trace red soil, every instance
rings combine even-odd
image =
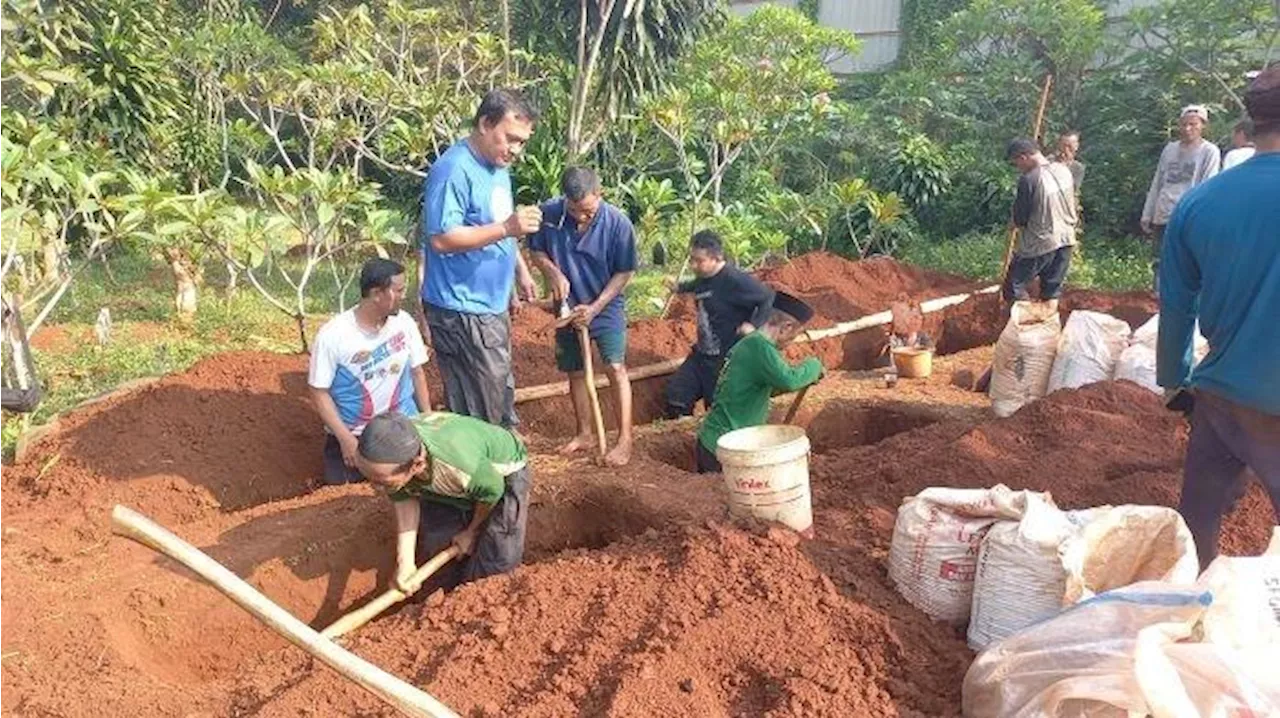
[[[526,567],[401,610],[360,630],[349,644],[357,653],[435,694],[463,715],[887,715],[959,715],[959,686],[971,656],[957,631],[931,622],[897,596],[884,568],[896,509],[902,498],[931,485],[1049,489],[1063,506],[1176,502],[1186,426],[1145,389],[1109,383],[1054,394],[1001,421],[946,410],[948,391],[959,405],[969,398],[942,379],[875,405],[821,396],[888,396],[869,379],[830,379],[801,412],[818,452],[812,465],[817,540],[798,545],[790,534],[725,526],[721,481],[689,474],[688,428],[643,435],[631,467],[606,471],[546,454],[560,425],[543,403],[522,407],[533,438],[535,482]],[[22,716],[183,715],[392,715],[391,711],[296,650],[174,564],[108,533],[107,512],[117,501],[142,510],[215,557],[301,619],[320,627],[387,585],[391,555],[390,506],[365,485],[315,489],[322,433],[306,399],[304,357],[241,353],[212,357],[184,373],[72,413],[3,476],[3,713]],[[1255,485],[1226,524],[1222,546],[1227,553],[1255,553],[1263,547],[1274,517]],[[933,321],[934,330],[952,350],[999,332],[996,302],[984,300]],[[662,357],[682,355],[692,334],[686,323],[633,327],[633,346]],[[1144,299],[1072,293],[1063,304],[1094,307],[1109,301],[1132,322],[1144,319]],[[549,378],[550,339],[518,350],[518,376]],[[808,267],[850,306],[878,310],[884,294],[849,300],[860,291]],[[823,357],[856,363],[865,345],[834,341]],[[518,321],[517,337],[533,331],[533,318]],[[963,368],[980,371],[983,353]]]

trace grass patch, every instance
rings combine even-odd
[[[1068,286],[1101,291],[1129,291],[1149,289],[1151,285],[1150,252],[1148,243],[1130,237],[1115,239],[1086,236],[1073,259],[1067,279]],[[971,233],[958,238],[939,241],[920,239],[902,244],[898,256],[899,260],[931,269],[987,281],[999,281],[1007,245],[1007,233]]]

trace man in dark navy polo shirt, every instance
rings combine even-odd
[[[560,450],[569,455],[593,444],[592,417],[577,329],[584,325],[604,361],[618,408],[619,439],[605,458],[607,465],[621,466],[629,462],[632,449],[632,393],[626,366],[626,321],[624,289],[638,267],[634,228],[625,214],[601,199],[601,183],[594,170],[574,166],[565,170],[561,183],[563,196],[542,205],[543,225],[528,243],[534,260],[546,278],[556,303],[567,302],[573,315],[572,325],[556,331],[556,367],[568,374],[578,427],[577,436]]]

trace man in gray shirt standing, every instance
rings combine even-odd
[[[1168,143],[1162,152],[1146,198],[1141,219],[1141,227],[1144,233],[1151,236],[1153,244],[1153,271],[1156,278],[1154,287],[1158,296],[1159,261],[1165,227],[1177,203],[1186,192],[1217,174],[1220,168],[1221,157],[1218,146],[1202,138],[1208,121],[1208,110],[1202,105],[1190,105],[1182,109],[1179,121],[1179,141]]]
[[[1017,245],[1006,276],[1003,291],[1006,302],[1029,300],[1028,286],[1033,279],[1040,278],[1040,300],[1056,299],[1060,294],[1070,264],[1077,220],[1074,177],[1070,169],[1064,164],[1049,162],[1034,142],[1028,139],[1016,139],[1008,145],[1007,158],[1021,173],[1012,212],[1014,225],[1020,230]]]

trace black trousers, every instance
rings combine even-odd
[[[1068,245],[1043,255],[1032,257],[1013,257],[1002,289],[1006,302],[1029,300],[1028,286],[1037,276],[1040,281],[1040,300],[1056,299],[1060,296],[1064,282],[1068,272],[1074,247]]]
[[[511,429],[519,423],[514,408],[514,381],[511,357],[511,324],[509,314],[467,314],[426,304],[426,318],[443,384],[446,404],[451,412],[475,417]]]
[[[691,415],[696,404],[700,399],[709,408],[713,400],[716,383],[724,360],[723,356],[712,356],[694,350],[686,359],[676,372],[668,380],[665,387],[665,418],[672,419]]]
[[[523,557],[531,476],[527,467],[506,477],[506,487],[503,496],[494,507],[482,528],[470,556],[449,562],[428,580],[418,595],[427,596],[437,588],[452,589],[460,584],[511,571],[519,565]],[[416,549],[417,563],[421,565],[451,544],[453,537],[469,525],[474,514],[474,508],[463,508],[423,498],[420,502],[421,510]]]
[[[722,466],[715,455],[711,451],[707,450],[699,439],[695,436],[694,442],[695,460],[697,473],[722,473]]]
[[[1276,515],[1276,520],[1280,522],[1280,416],[1266,414],[1204,391],[1197,391],[1191,415],[1191,430],[1188,442],[1181,496],[1178,509],[1194,538],[1201,567],[1205,567],[1217,556],[1219,536],[1223,518],[1246,491],[1248,479],[1246,468],[1251,469],[1266,490]]]

